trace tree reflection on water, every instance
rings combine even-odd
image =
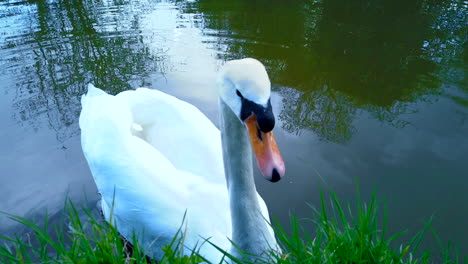
[[[353,123],[361,108],[379,120],[400,128],[408,124],[401,115],[417,111],[410,103],[418,101],[432,101],[444,93],[461,106],[468,106],[464,65],[466,5],[457,1],[397,1],[383,0],[370,2],[366,0],[346,2],[335,0],[309,1],[302,0],[294,1],[239,0],[231,1],[201,0],[193,2],[175,1],[181,12],[201,14],[201,22],[196,24],[207,38],[205,44],[216,51],[218,58],[224,60],[245,57],[256,57],[266,64],[276,88],[284,98],[280,116],[287,131],[298,134],[302,129],[312,130],[322,139],[342,143],[348,141],[354,133]],[[122,1],[32,1],[4,4],[21,8],[20,12],[27,12],[26,31],[6,40],[1,46],[12,52],[1,63],[11,65],[7,68],[17,78],[16,119],[33,127],[39,127],[37,119],[46,113],[49,125],[57,131],[59,141],[78,133],[77,120],[80,110],[79,97],[85,92],[85,84],[91,82],[113,93],[139,86],[151,86],[150,74],[168,71],[168,55],[163,51],[155,51],[147,46],[153,36],[142,31],[141,15],[155,8],[155,3],[143,0],[129,3]],[[446,91],[440,88],[451,83],[457,88]]]
[[[76,0],[70,1],[61,0],[56,2],[40,1],[31,1],[29,5],[21,6],[29,13],[28,18],[29,30],[18,38],[8,39],[6,45],[15,54],[5,62],[15,65],[10,67],[17,79],[17,96],[13,106],[18,109],[15,118],[21,122],[33,127],[38,127],[41,122],[36,119],[46,114],[49,126],[57,132],[57,138],[61,143],[67,138],[79,133],[77,118],[81,109],[80,97],[86,90],[86,84],[91,82],[109,91],[114,94],[131,88],[131,83],[138,85],[148,85],[144,79],[152,72],[164,71],[164,53],[155,54],[146,47],[143,40],[147,37],[140,33],[138,16],[130,15],[134,11],[123,5],[108,9],[105,2],[80,1]]]
[[[322,139],[339,143],[343,143],[349,140],[355,130],[352,124],[357,109],[351,104],[350,98],[334,90],[325,87],[321,90],[316,90],[300,93],[292,89],[281,89],[281,95],[286,99],[283,99],[283,108],[278,116],[282,120],[288,120],[283,125],[284,129],[290,132],[298,134],[300,130],[305,128],[313,131]]]
[[[442,85],[453,80],[453,76],[448,76],[443,72],[458,66],[452,63],[461,58],[464,40],[461,30],[466,19],[466,5],[457,1],[394,1],[384,0],[371,3],[367,0],[344,2],[336,0],[310,1],[234,1],[227,4],[212,0],[200,0],[193,5],[205,14],[205,27],[215,29],[206,33],[218,36],[220,41],[213,46],[220,51],[220,57],[225,60],[249,56],[258,58],[267,63],[274,83],[296,89],[279,89],[284,99],[280,117],[286,130],[297,133],[304,129],[312,130],[323,139],[342,143],[350,139],[354,130],[352,123],[357,114],[357,109],[364,109],[379,120],[397,127],[402,127],[409,123],[400,116],[417,110],[409,104],[418,101],[433,101],[440,94]],[[454,100],[463,101],[465,97],[460,96]],[[445,64],[438,59],[444,58]]]

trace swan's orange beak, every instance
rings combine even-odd
[[[279,181],[285,172],[285,166],[277,145],[272,131],[265,133],[261,131],[258,125],[257,120],[255,114],[250,115],[244,122],[246,126],[254,152],[257,162],[259,168],[262,174],[266,179],[270,181],[275,182]]]

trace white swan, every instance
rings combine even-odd
[[[105,217],[109,222],[111,203],[114,199],[113,220],[121,234],[129,240],[135,235],[150,257],[158,259],[164,254],[160,248],[169,242],[181,226],[183,217],[186,212],[186,223],[185,253],[190,254],[193,249],[202,244],[199,253],[212,263],[219,263],[223,254],[208,243],[203,243],[206,239],[237,256],[241,256],[229,240],[245,251],[260,255],[277,246],[272,230],[267,221],[269,217],[266,205],[256,190],[253,177],[252,154],[253,148],[261,172],[269,181],[278,181],[284,173],[285,168],[271,131],[275,124],[270,102],[270,82],[264,67],[258,60],[248,58],[227,62],[220,71],[218,79],[221,133],[197,108],[174,97],[158,91],[141,88],[111,96],[90,84],[86,95],[82,96],[82,109],[80,120],[82,147],[98,189],[102,197],[101,205]]]

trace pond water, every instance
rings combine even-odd
[[[46,212],[53,215],[61,212],[67,195],[76,203],[94,205],[98,198],[93,180],[81,150],[78,122],[81,96],[90,82],[112,93],[144,86],[172,94],[197,106],[217,125],[216,71],[227,59],[255,57],[266,65],[273,84],[272,104],[278,120],[275,131],[287,168],[287,174],[281,182],[272,184],[257,177],[257,187],[269,206],[271,214],[286,226],[291,212],[303,217],[312,216],[310,205],[319,207],[319,187],[336,191],[343,202],[355,203],[357,180],[363,197],[368,200],[374,190],[386,209],[390,234],[407,229],[409,237],[424,227],[424,222],[434,215],[432,224],[443,242],[450,241],[459,247],[459,253],[468,252],[468,118],[467,51],[467,1],[382,0],[378,1],[299,0],[295,1],[238,0],[230,1],[73,0],[23,1],[3,0],[0,6],[0,210],[22,216],[39,218]],[[0,215],[0,235],[21,230],[14,222]],[[423,244],[424,249],[438,249],[435,236],[429,234]]]

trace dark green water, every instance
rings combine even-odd
[[[425,221],[434,215],[433,225],[443,242],[450,241],[458,246],[460,253],[468,252],[468,96],[467,69],[468,3],[464,1],[376,0],[339,1],[335,0],[310,1],[246,0],[225,1],[205,0],[191,1],[58,0],[54,1],[0,1],[0,210],[25,216],[60,213],[66,195],[79,202],[93,204],[98,199],[95,186],[81,151],[78,122],[80,99],[89,81],[113,93],[142,86],[161,90],[193,103],[217,124],[215,73],[225,60],[254,56],[267,66],[273,85],[273,108],[278,117],[276,136],[287,166],[287,175],[281,183],[271,184],[257,177],[258,189],[268,204],[271,214],[286,224],[291,211],[302,217],[312,216],[308,204],[319,206],[319,186],[335,190],[344,202],[356,201],[355,180],[359,181],[362,196],[368,199],[374,189],[388,213],[388,228],[391,234],[408,228],[408,236],[422,229]],[[19,227],[0,217],[0,233],[16,231]],[[429,234],[423,244],[424,249],[438,249],[435,237]]]

